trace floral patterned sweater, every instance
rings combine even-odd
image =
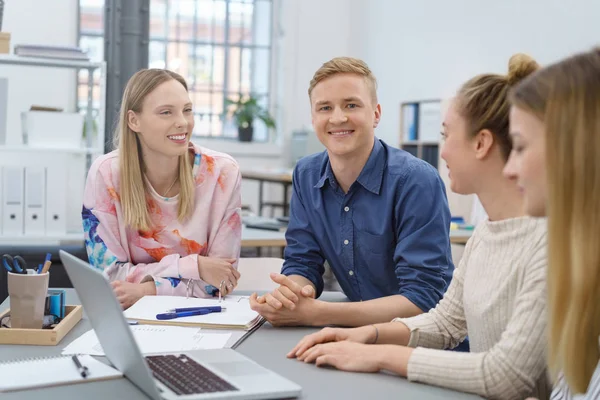
[[[177,220],[178,195],[167,200],[161,196],[148,184],[150,192],[146,202],[154,225],[149,231],[137,231],[125,225],[122,219],[123,213],[120,201],[119,154],[117,150],[96,159],[89,170],[84,194],[82,215],[86,246],[90,264],[104,272],[111,281],[119,280],[136,283],[154,280],[158,295],[185,295],[204,297],[215,295],[217,289],[200,279],[197,263],[198,255],[222,258],[239,258],[241,243],[241,176],[238,165],[232,157],[190,143],[189,151],[194,153],[193,173],[196,185],[194,213],[183,224]]]

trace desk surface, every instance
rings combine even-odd
[[[262,169],[256,169],[242,170],[241,173],[243,179],[247,179],[280,183],[292,183],[292,174],[293,170],[286,168],[274,168],[272,169],[264,168]]]
[[[244,225],[242,225],[241,247],[285,247],[286,245],[285,232],[268,230],[262,229],[248,228]]]
[[[265,367],[273,370],[302,386],[302,393],[300,399],[364,399],[373,397],[382,398],[394,398],[428,400],[478,399],[479,397],[449,390],[410,382],[403,378],[385,374],[369,374],[349,373],[330,369],[318,368],[313,365],[287,359],[285,355],[304,335],[314,332],[315,328],[274,328],[267,323],[240,345],[237,350]],[[132,384],[124,378],[115,380],[16,392],[2,395],[3,400],[17,399],[23,400],[44,398],[43,400],[84,398],[88,400],[121,399],[129,399],[134,400],[147,398]],[[66,345],[90,328],[89,321],[85,318],[56,346],[18,346],[0,345],[1,360],[58,355]],[[73,289],[67,289],[67,304],[80,304],[77,295]],[[324,298],[334,301],[343,301],[343,295],[336,293],[326,293]],[[8,307],[8,300],[0,305],[0,312]]]
[[[242,233],[242,247],[285,247],[286,245],[285,232],[248,228],[243,224]],[[459,229],[450,231],[450,240],[452,244],[465,244],[471,236],[473,231],[471,230],[466,230]]]

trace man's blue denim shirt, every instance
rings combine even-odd
[[[454,268],[452,262],[449,236],[450,214],[444,185],[437,171],[429,164],[402,150],[390,147],[376,137],[374,147],[365,166],[346,195],[337,183],[326,151],[300,159],[294,171],[289,224],[286,235],[285,261],[282,270],[283,275],[301,275],[314,283],[319,297],[323,290],[324,261],[327,260],[347,297],[352,301],[368,300],[397,294],[401,294],[425,312],[434,307],[441,299],[451,279]]]

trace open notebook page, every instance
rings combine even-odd
[[[83,355],[78,357],[82,365],[87,367],[89,371],[89,375],[85,378],[81,376],[75,364],[70,356],[62,356],[20,360],[0,363],[0,392],[14,391],[33,388],[66,385],[64,384],[83,383],[92,381],[112,379],[122,377],[122,373],[115,369],[87,355]]]
[[[188,298],[176,296],[145,296],[124,312],[125,317],[129,319],[137,320],[144,323],[155,323],[169,325],[192,325],[219,328],[217,327],[249,329],[260,319],[260,315],[251,309],[248,297],[244,296],[228,296],[221,302],[215,299]],[[169,309],[193,307],[215,306],[222,305],[226,310],[222,312],[196,316],[178,318],[171,320],[161,321],[156,318],[156,314],[165,313]]]

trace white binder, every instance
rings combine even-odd
[[[3,179],[2,180],[2,216],[3,236],[22,236],[24,232],[24,168],[17,166],[4,166],[2,170]]]
[[[46,171],[46,167],[25,167],[25,214],[24,229],[25,235],[32,236],[45,236],[45,213]]]
[[[67,190],[65,177],[67,176],[66,167],[62,164],[56,165],[48,166],[46,172],[46,235],[51,236],[61,236],[65,235],[67,230],[66,211],[66,201],[67,197],[66,190]]]

